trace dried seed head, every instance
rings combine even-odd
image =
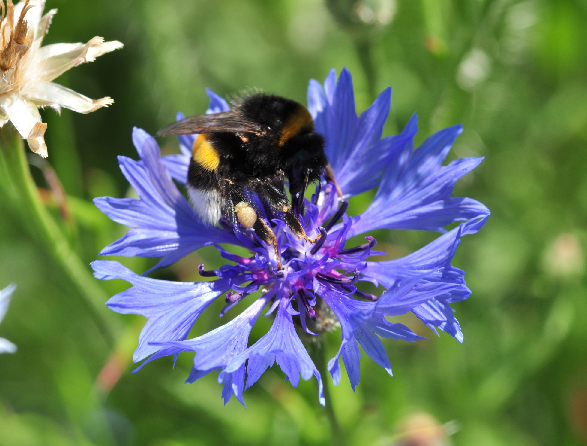
[[[13,67],[16,60],[15,53],[15,47],[12,41],[9,41],[7,45],[0,54],[0,69],[3,71],[8,71]]]
[[[14,27],[14,6],[11,0],[7,0],[6,7],[6,15],[3,19],[1,25],[2,45],[7,45],[11,40],[12,35],[12,31]],[[4,7],[2,12],[4,13]],[[3,4],[2,0],[0,2]]]
[[[32,35],[29,31],[28,24],[25,18],[26,13],[33,7],[29,5],[29,0],[26,0],[25,4],[22,10],[18,21],[14,29],[12,36],[13,41],[20,45],[28,45],[32,40]]]
[[[26,0],[16,25],[14,25],[14,8],[11,0],[8,0],[6,9],[4,6],[4,2],[0,1],[1,21],[0,35],[2,49],[0,55],[0,70],[7,71],[15,67],[18,59],[27,52],[34,37],[34,31],[30,29],[25,18],[26,14],[33,6],[29,5],[29,0]]]

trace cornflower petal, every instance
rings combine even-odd
[[[483,158],[465,158],[453,161],[447,166],[441,166],[455,139],[462,130],[460,125],[439,131],[429,138],[417,149],[413,151],[411,143],[405,144],[395,154],[389,167],[385,172],[375,198],[367,210],[362,214],[360,223],[353,226],[351,234],[356,235],[377,229],[410,229],[440,231],[445,232],[443,227],[452,223],[489,215],[489,211],[483,204],[470,198],[450,197],[456,181],[479,165]]]
[[[258,341],[242,353],[233,358],[225,371],[231,372],[238,370],[248,359],[247,370],[247,381],[246,388],[252,386],[266,370],[276,362],[294,387],[298,385],[300,376],[306,381],[314,375],[318,382],[320,404],[325,405],[325,401],[321,376],[298,336],[294,327],[291,314],[287,311],[288,299],[282,297],[275,316],[275,320],[269,332]]]
[[[358,353],[357,343],[361,345],[368,356],[384,368],[391,376],[391,366],[383,345],[377,336],[388,338],[413,342],[422,338],[403,325],[389,322],[385,319],[389,312],[387,306],[380,306],[381,300],[392,300],[410,308],[421,303],[428,301],[431,297],[423,298],[416,285],[421,281],[421,276],[395,283],[377,302],[368,302],[358,301],[330,290],[322,290],[320,294],[331,309],[340,323],[342,334],[342,344],[336,356],[328,362],[328,368],[335,384],[340,383],[340,373],[339,358],[342,356],[353,390],[359,383],[360,371],[359,367],[360,357]],[[411,307],[407,304],[412,301]]]
[[[0,338],[0,353],[14,353],[18,350],[15,344],[4,338]]]
[[[91,265],[94,270],[95,277],[105,280],[122,279],[132,284],[131,288],[112,297],[107,303],[108,308],[121,314],[137,314],[145,316],[148,320],[139,337],[139,344],[132,357],[135,362],[140,361],[160,350],[162,346],[152,343],[158,342],[184,340],[199,316],[212,302],[229,289],[228,282],[219,280],[210,282],[192,283],[174,282],[143,277],[136,274],[118,262],[112,261],[94,261]]]
[[[242,393],[244,389],[244,364],[229,368],[228,365],[233,363],[234,359],[247,348],[247,341],[252,327],[271,296],[267,295],[257,301],[230,322],[196,338],[180,342],[154,343],[154,347],[161,348],[158,352],[146,361],[146,363],[164,356],[173,355],[183,352],[195,352],[194,365],[187,382],[194,382],[214,370],[220,370],[219,381],[224,383],[223,396],[226,405],[233,393],[243,405]]]
[[[181,154],[168,155],[161,158],[161,162],[165,167],[168,171],[170,175],[173,179],[181,184],[185,184],[187,181],[188,170],[189,164],[189,155],[185,156],[187,155]],[[181,149],[183,153],[183,145],[180,145],[180,149]]]
[[[424,278],[416,284],[412,298],[419,294],[421,302],[418,306],[413,304],[417,301],[413,300],[406,307],[395,299],[388,299],[385,292],[376,304],[389,316],[405,313],[407,308],[412,307],[412,312],[424,323],[435,331],[434,327],[440,328],[458,339],[462,341],[462,336],[459,325],[448,304],[466,299],[471,293],[464,280],[464,271],[450,265],[462,235],[478,231],[488,217],[483,217],[462,224],[419,250],[403,258],[380,262],[367,262],[367,267],[363,272],[364,276],[390,289],[399,281],[419,276]]]
[[[16,284],[11,284],[6,287],[0,291],[0,322],[3,320],[8,310],[10,303],[12,294],[16,288]]]
[[[16,288],[16,284],[10,284],[5,288],[0,291],[0,322],[4,319],[9,307],[12,294]],[[16,345],[4,338],[0,338],[0,353],[15,353],[17,349]]]
[[[207,87],[206,92],[210,99],[209,107],[206,113],[208,114],[217,113],[230,110],[230,106],[227,101],[208,88]]]
[[[447,271],[458,271],[459,276],[454,282],[459,283],[464,283],[464,272],[449,265],[460,242],[464,223],[415,252],[404,257],[392,260],[377,262],[367,262],[367,268],[363,271],[363,275],[388,288],[392,287],[396,282],[402,279],[424,276],[429,280],[433,278],[443,279],[447,277]]]
[[[454,311],[449,304],[439,299],[434,298],[413,309],[412,312],[424,323],[431,329],[436,332],[435,328],[439,328],[449,334],[462,343],[464,339],[460,325],[453,313]]]
[[[328,368],[336,385],[340,382],[341,376],[339,362],[341,354],[353,389],[359,384],[360,374],[360,354],[358,348],[359,343],[370,358],[387,370],[391,376],[391,365],[384,348],[378,336],[399,340],[412,341],[423,339],[401,324],[388,322],[385,318],[387,312],[382,310],[376,303],[358,301],[338,293],[327,290],[323,290],[320,294],[335,314],[341,325],[342,337],[341,346],[336,356],[328,362]],[[419,294],[413,291],[419,278],[404,281],[401,285],[397,284],[389,293],[394,292],[396,300],[409,301],[410,297],[419,300]]]
[[[370,107],[357,118],[356,114],[352,78],[349,71],[343,68],[337,83],[334,69],[330,72],[324,88],[315,80],[310,81],[308,92],[308,108],[315,120],[316,130],[324,135],[326,143],[325,152],[335,173],[336,181],[346,197],[354,196],[377,186],[385,167],[388,163],[389,156],[397,138],[393,137],[381,139],[383,128],[389,112],[391,101],[391,88],[384,90]]]

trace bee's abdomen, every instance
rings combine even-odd
[[[207,222],[211,224],[217,224],[222,214],[222,198],[219,190],[218,177],[218,169],[221,162],[221,156],[208,138],[208,134],[200,134],[195,141],[192,150],[192,157],[188,172],[187,189],[192,206],[197,213]]]
[[[201,189],[195,188],[188,183],[187,188],[191,204],[194,209],[203,220],[213,225],[217,224],[222,215],[222,199],[218,190],[214,189]]]
[[[212,171],[216,170],[220,162],[220,155],[209,140],[209,134],[199,134],[193,145],[192,152],[192,160],[199,165],[205,170]]]

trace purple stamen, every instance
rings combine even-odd
[[[327,231],[322,227],[319,228],[321,234],[320,238],[312,248],[310,252],[313,255],[317,253],[318,251],[323,245],[326,240],[327,235]]]
[[[374,302],[376,302],[379,298],[380,297],[369,293],[362,292],[358,290],[357,289],[354,293],[355,296],[360,298],[364,299]]]
[[[375,247],[377,243],[377,242],[373,237],[367,236],[369,237],[364,237],[370,242],[365,244],[352,248],[341,250],[338,255],[347,255],[361,252],[366,250],[367,249],[371,249]]]
[[[233,285],[233,288],[237,290],[239,292],[248,294],[251,292],[255,291],[259,288],[259,284],[255,281],[251,281],[251,282],[248,286]]]
[[[234,254],[228,252],[223,250],[220,250],[221,256],[226,259],[230,260],[245,266],[249,265],[251,263],[251,259]]]
[[[267,263],[267,271],[269,278],[274,279],[281,279],[284,277],[285,273],[281,270],[280,270],[276,272],[271,263]]]
[[[334,225],[345,213],[349,205],[348,200],[341,200],[340,205],[340,206],[337,212],[334,216],[325,226],[326,231],[329,231]]]
[[[353,278],[343,276],[339,278],[337,278],[321,273],[316,273],[316,278],[325,282],[338,285],[355,285],[359,280],[359,275],[358,270],[355,269]]]
[[[204,269],[204,264],[200,264],[198,268],[199,272],[199,274],[203,277],[217,277],[217,275],[214,270],[209,271],[205,270]]]
[[[317,317],[315,311],[311,305],[309,304],[309,300],[305,290],[304,288],[300,288],[299,290],[298,288],[298,295],[304,306],[307,314],[308,316],[312,321],[316,321]]]
[[[226,304],[224,308],[220,312],[219,316],[222,317],[232,308],[245,297],[249,294],[245,293],[235,293],[231,291],[227,293],[226,298]]]
[[[237,302],[246,296],[246,294],[237,292],[229,291],[226,296],[225,300],[227,304],[232,304]]]

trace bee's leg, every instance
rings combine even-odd
[[[297,215],[292,209],[292,207],[289,202],[286,195],[281,191],[274,187],[268,187],[270,188],[265,188],[263,198],[268,201],[271,207],[279,211],[283,212],[283,220],[290,228],[295,235],[302,238],[311,243],[315,243],[320,239],[321,235],[320,233],[315,239],[310,238],[306,233]]]
[[[334,173],[330,164],[327,164],[326,168],[325,169],[325,178],[329,181],[333,183],[335,187],[340,198],[343,198],[343,194],[335,179],[334,174]]]
[[[290,206],[285,206],[281,209],[283,212],[283,220],[290,228],[297,237],[300,237],[313,244],[317,242],[321,237],[321,233],[314,239],[310,238],[306,233],[303,227],[296,214],[292,210]]]
[[[251,204],[245,201],[240,201],[234,208],[234,213],[242,226],[248,229],[253,228],[259,238],[268,244],[273,244],[276,257],[278,271],[283,269],[277,242],[277,238],[272,230],[265,220],[257,215],[257,213]]]
[[[307,169],[297,168],[295,169],[290,169],[288,173],[289,187],[293,212],[297,215],[303,214],[304,210],[304,196],[310,180],[309,177],[309,173]]]
[[[256,233],[265,243],[269,244],[273,244],[277,265],[277,270],[282,270],[281,257],[277,241],[277,238],[272,230],[265,220],[261,218],[258,218],[255,223],[253,227]]]

